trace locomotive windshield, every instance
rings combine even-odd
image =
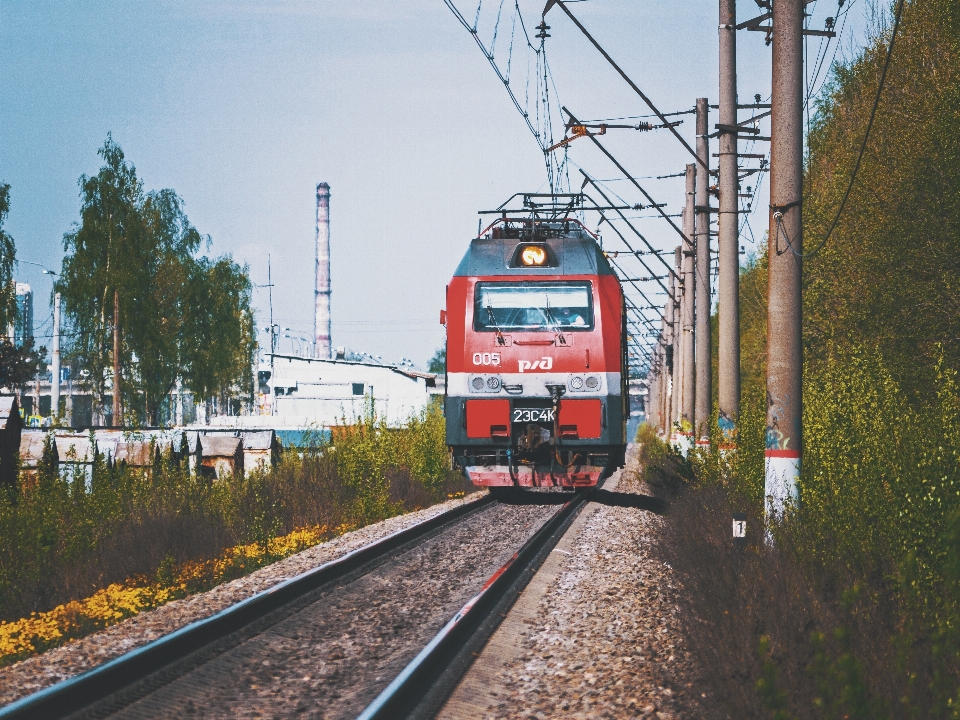
[[[551,282],[477,283],[475,293],[474,328],[479,331],[535,331],[584,330],[592,329],[594,324],[591,287],[590,282]]]

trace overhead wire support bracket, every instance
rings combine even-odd
[[[664,212],[660,204],[656,203],[649,194],[636,180],[596,138],[590,137],[593,142],[621,172],[627,180],[631,182],[646,198],[650,203],[680,236],[686,242],[692,244],[692,242],[674,222],[668,214]],[[601,194],[608,204],[612,204],[606,196],[599,188],[595,182],[581,169],[580,171],[584,176]],[[568,114],[572,120],[576,120],[573,115],[565,106],[561,109]],[[631,229],[639,236],[643,236],[630,225]],[[621,219],[627,220],[621,214]],[[648,243],[648,248],[653,249]]]
[[[623,124],[593,123],[568,123],[567,128],[571,133],[570,137],[565,137],[560,141],[543,151],[547,153],[568,145],[575,140],[581,137],[605,135],[608,129],[631,129],[641,131],[648,131],[656,129],[675,127],[683,123],[681,121],[675,121],[660,125],[644,122],[635,125]],[[599,132],[589,132],[595,128]]]
[[[743,124],[733,125],[718,123],[714,125],[718,132],[717,134],[742,134],[759,135],[761,131],[759,128],[752,128],[744,127]]]
[[[543,18],[554,5],[558,5],[591,43],[660,120],[670,131],[683,146],[705,170],[709,170],[706,161],[698,156],[695,151],[667,120],[665,116],[639,88],[592,36],[567,7],[564,0],[548,0],[542,14]]]
[[[617,211],[620,217],[650,250],[650,254],[657,258],[671,274],[679,279],[679,276],[676,271],[649,242],[626,218],[621,211]],[[634,249],[616,226],[611,223],[601,211],[601,216],[620,238],[632,254],[636,256],[638,260],[651,275],[656,275],[642,258],[639,252]],[[584,176],[608,203],[608,198],[594,181],[581,169],[580,171]],[[666,293],[669,294],[669,290],[659,279],[658,282]],[[610,254],[607,252],[606,257],[611,260]],[[610,261],[619,267],[614,260]]]

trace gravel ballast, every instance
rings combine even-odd
[[[504,562],[556,511],[557,505],[508,505],[497,503],[461,521],[348,584],[324,592],[316,601],[111,716],[117,718],[160,718],[190,716],[209,718],[355,718]]]
[[[591,503],[553,553],[488,644],[439,716],[445,720],[536,718],[702,718],[695,664],[684,648],[675,598],[680,591],[671,570],[657,558],[656,539],[663,519],[643,507],[656,507],[656,503],[646,501],[644,488],[629,464],[628,469],[606,486],[609,492],[599,494],[603,504]]]

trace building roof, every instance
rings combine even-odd
[[[19,412],[19,405],[16,396],[2,396],[0,399],[0,429],[11,429],[17,426],[23,427],[23,422]]]
[[[57,445],[60,462],[85,464],[93,462],[96,454],[96,447],[87,434],[79,434],[54,432]]]
[[[30,469],[36,468],[42,457],[45,441],[47,434],[44,432],[24,432],[21,436],[19,449],[20,459],[23,466]],[[54,452],[56,452],[56,443],[54,443]]]
[[[242,451],[243,443],[242,438],[232,436],[223,434],[213,434],[211,435],[202,435],[199,439],[202,457],[206,458],[211,457],[235,457],[238,453]]]
[[[155,444],[149,441],[121,441],[117,443],[115,458],[115,462],[126,462],[129,466],[138,467],[145,467],[151,465],[153,461],[153,454],[152,450],[156,448]]]

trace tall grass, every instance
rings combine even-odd
[[[218,557],[225,549],[249,542],[263,543],[302,527],[326,527],[331,534],[345,527],[357,527],[440,501],[471,486],[449,468],[442,413],[437,405],[433,405],[399,429],[391,429],[372,412],[337,430],[331,443],[284,455],[275,469],[214,481],[193,475],[167,455],[147,472],[108,466],[98,459],[88,488],[85,477],[53,472],[49,460],[41,464],[37,483],[22,486],[16,497],[9,493],[0,496],[0,620],[12,620],[87,596],[108,585],[134,578],[153,578],[165,568]]]
[[[738,451],[728,456],[715,449],[693,454],[687,463],[664,447],[648,451],[650,475],[661,491],[674,496],[663,550],[682,576],[688,591],[691,642],[704,663],[707,681],[721,709],[741,717],[808,718],[952,718],[960,716],[960,394],[956,373],[939,363],[936,401],[921,408],[912,405],[875,352],[834,350],[804,382],[804,446],[800,508],[778,526],[764,529],[762,514],[764,397],[745,397],[739,424]],[[749,545],[741,554],[731,544],[731,513],[747,512]]]

